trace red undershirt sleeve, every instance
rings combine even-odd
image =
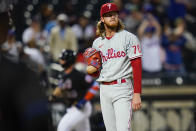
[[[134,93],[141,93],[142,92],[141,85],[142,74],[142,70],[141,57],[134,59],[131,60],[131,65],[133,69],[133,75],[134,89]]]

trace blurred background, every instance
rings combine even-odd
[[[141,42],[143,54],[142,61],[143,71],[142,88],[142,100],[143,106],[141,111],[134,112],[132,124],[133,131],[196,131],[196,40],[196,0],[115,0],[111,1],[107,0],[12,0],[9,9],[9,22],[13,23],[7,34],[6,41],[1,45],[0,49],[4,56],[14,62],[22,62],[37,75],[41,84],[41,90],[46,97],[50,95],[52,90],[57,86],[58,81],[58,77],[62,70],[61,66],[57,62],[59,54],[63,48],[72,49],[78,52],[76,68],[80,71],[85,72],[85,65],[82,54],[85,48],[90,47],[93,41],[96,37],[96,24],[100,18],[99,11],[102,4],[108,2],[115,2],[118,6],[120,11],[119,16],[124,23],[127,30],[138,36]],[[93,113],[91,117],[91,125],[92,131],[105,131],[99,103],[99,93],[92,101],[93,105]],[[61,102],[50,103],[49,109],[51,113],[52,121],[52,125],[54,129],[65,112],[66,106]],[[5,1],[0,1],[0,9],[5,8]],[[60,35],[57,35],[57,27],[66,27],[60,31]],[[67,37],[64,37],[65,32]]]

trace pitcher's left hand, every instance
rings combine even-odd
[[[136,111],[140,109],[141,109],[142,105],[141,102],[141,98],[140,93],[134,93],[133,95],[132,102],[132,106],[134,111]]]

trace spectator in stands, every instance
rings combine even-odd
[[[185,37],[187,41],[186,42],[185,47],[183,51],[184,63],[187,70],[187,71],[189,70],[190,71],[196,69],[195,67],[196,67],[195,65],[196,59],[195,60],[196,56],[196,40],[192,33],[186,28],[187,26],[187,25],[184,19],[180,18],[177,18],[175,22],[176,28],[182,28],[184,30],[182,34],[183,36],[184,37]],[[193,57],[190,57],[191,56]]]
[[[137,29],[140,24],[142,20],[143,15],[141,11],[142,11],[143,3],[144,3],[143,0],[125,0],[127,1],[123,1],[123,7],[120,8],[122,8],[119,13],[119,17],[120,17],[123,22],[124,20],[125,26],[127,30],[132,32],[135,33],[137,32]]]
[[[35,16],[32,20],[32,22],[29,27],[26,28],[23,33],[22,37],[23,43],[27,44],[29,41],[34,40],[38,40],[40,36],[41,32],[40,34],[41,30],[40,23],[38,18],[36,17]]]
[[[44,57],[38,48],[37,48],[35,39],[30,40],[32,41],[27,42],[27,46],[25,46],[24,51],[25,54],[28,55],[28,60],[27,65],[34,71],[39,74],[40,74],[45,70],[46,66],[45,60]]]
[[[157,20],[150,14],[148,14],[148,16],[144,20],[140,26],[138,30],[138,34],[140,39],[141,39],[141,43],[143,52],[142,62],[143,62],[142,64],[144,72],[144,76],[146,74],[153,73],[155,74],[160,72],[162,68],[161,55],[161,43],[160,39],[161,33],[161,27]]]
[[[80,17],[79,18],[78,23],[73,25],[72,28],[74,32],[75,33],[78,40],[79,48],[79,52],[81,52],[92,44],[91,42],[95,35],[95,30],[93,26],[93,24],[92,26],[89,22],[89,16],[83,15]]]
[[[128,15],[129,16],[125,17],[124,22],[126,26],[126,29],[131,32],[136,33],[138,28],[141,23],[143,18],[143,14],[142,13],[138,8],[136,5],[130,5],[128,9],[127,8],[128,14]]]
[[[179,17],[185,18],[185,17],[187,13],[187,8],[191,7],[190,6],[190,4],[188,0],[169,0],[170,3],[168,8],[167,10],[167,14],[170,20],[173,21]]]
[[[39,17],[40,21],[41,27],[44,27],[46,25],[47,21],[49,21],[51,17],[53,14],[53,6],[50,4],[46,2],[43,2],[40,6],[40,10],[38,14],[36,15]]]
[[[23,35],[22,37],[23,41],[24,44],[28,44],[28,42],[33,41],[35,41],[37,48],[41,49],[42,48],[46,45],[46,34],[43,34],[45,33],[41,30],[40,19],[38,16],[34,16],[32,20],[32,22],[29,27],[26,27],[28,28],[24,30]]]
[[[38,18],[39,17],[34,17],[31,24],[30,25],[23,33],[23,41],[25,45],[24,46],[24,53],[29,57],[25,59],[24,58],[25,63],[34,71],[39,74],[40,74],[45,70],[45,66],[46,66],[44,57],[40,50],[43,45],[45,44],[41,44],[46,42],[41,42],[46,40],[41,31],[40,22]]]
[[[80,1],[82,2],[76,1],[74,2],[70,0],[65,0],[67,1],[61,1],[62,6],[61,4],[62,8],[63,7],[61,11],[66,12],[64,13],[68,16],[69,20],[69,25],[71,26],[77,22],[78,15],[83,11],[81,7],[84,7],[84,4],[86,7],[87,3],[83,1]]]
[[[49,43],[51,56],[54,61],[58,61],[59,55],[61,53],[62,49],[70,49],[76,51],[78,50],[78,46],[77,39],[74,33],[71,28],[71,27],[68,26],[68,18],[66,14],[59,14],[57,17],[58,25],[53,28],[51,32]]]
[[[45,33],[46,31],[47,36],[49,36],[53,27],[55,27],[57,25],[56,18],[55,14],[53,13],[49,18],[49,22],[48,20],[44,28]]]
[[[136,6],[138,10],[141,10],[143,6],[144,0],[126,0],[128,1],[124,4],[124,8],[128,8],[133,5],[134,6]]]
[[[177,28],[172,29],[168,26],[166,27],[165,28],[164,33],[162,37],[162,45],[164,48],[166,52],[166,60],[164,64],[164,68],[165,68],[167,74],[170,75],[185,75],[184,63],[183,60],[182,55],[182,51],[186,42],[186,38],[183,35],[184,29],[185,28],[181,26],[175,27]]]
[[[1,48],[1,49],[4,53],[7,58],[14,62],[19,62],[20,54],[20,53],[22,50],[22,43],[18,41],[16,41],[15,36],[15,31],[12,29],[11,28],[8,32],[7,39],[5,43],[4,42]]]
[[[167,6],[165,2],[166,2],[168,1],[156,0],[150,0],[150,4],[152,5],[153,9],[152,11],[151,11],[154,16],[158,19],[160,24],[164,24],[163,23],[165,20],[167,16],[167,14],[165,13],[167,13],[165,9],[166,9]]]

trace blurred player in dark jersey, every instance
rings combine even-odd
[[[64,72],[59,82],[59,86],[54,89],[51,100],[53,99],[53,100],[58,97],[63,97],[65,98],[65,102],[68,107],[67,109],[67,113],[63,116],[58,125],[57,130],[58,131],[73,131],[71,130],[80,131],[90,131],[90,125],[89,118],[91,114],[92,110],[92,107],[89,101],[90,100],[91,100],[99,89],[98,83],[94,81],[92,77],[76,70],[75,68],[74,70],[74,65],[76,58],[77,53],[71,50],[63,50],[62,54],[61,54],[59,62],[64,69]]]

